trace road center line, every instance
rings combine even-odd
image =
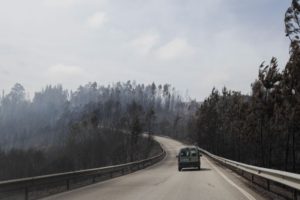
[[[240,191],[244,196],[250,200],[256,200],[253,196],[243,189],[237,185],[225,175],[216,167],[206,158],[205,158],[206,160],[215,171],[222,177],[230,184]]]

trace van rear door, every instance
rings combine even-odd
[[[196,150],[198,149],[192,148],[190,150],[190,162],[199,162],[199,152]]]

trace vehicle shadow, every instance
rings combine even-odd
[[[184,168],[186,169],[182,169],[181,172],[195,171],[209,171],[212,169],[208,168],[202,168],[199,170],[196,168]]]

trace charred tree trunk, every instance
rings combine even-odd
[[[295,142],[295,133],[294,126],[293,124],[292,131],[292,168],[293,172],[296,172],[296,150],[295,145],[296,147]]]
[[[263,117],[261,117],[260,126],[260,139],[261,155],[261,164],[264,168],[265,166],[265,155],[264,144],[263,129]]]
[[[289,170],[288,169],[288,165],[289,151],[290,136],[289,130],[287,133],[286,147],[285,154],[285,171]]]

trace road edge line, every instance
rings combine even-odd
[[[256,200],[256,198],[254,197],[249,193],[237,185],[231,180],[223,173],[216,167],[213,165],[211,161],[208,160],[210,159],[205,158],[206,160],[217,173],[230,184],[240,191],[244,196],[250,200]]]

